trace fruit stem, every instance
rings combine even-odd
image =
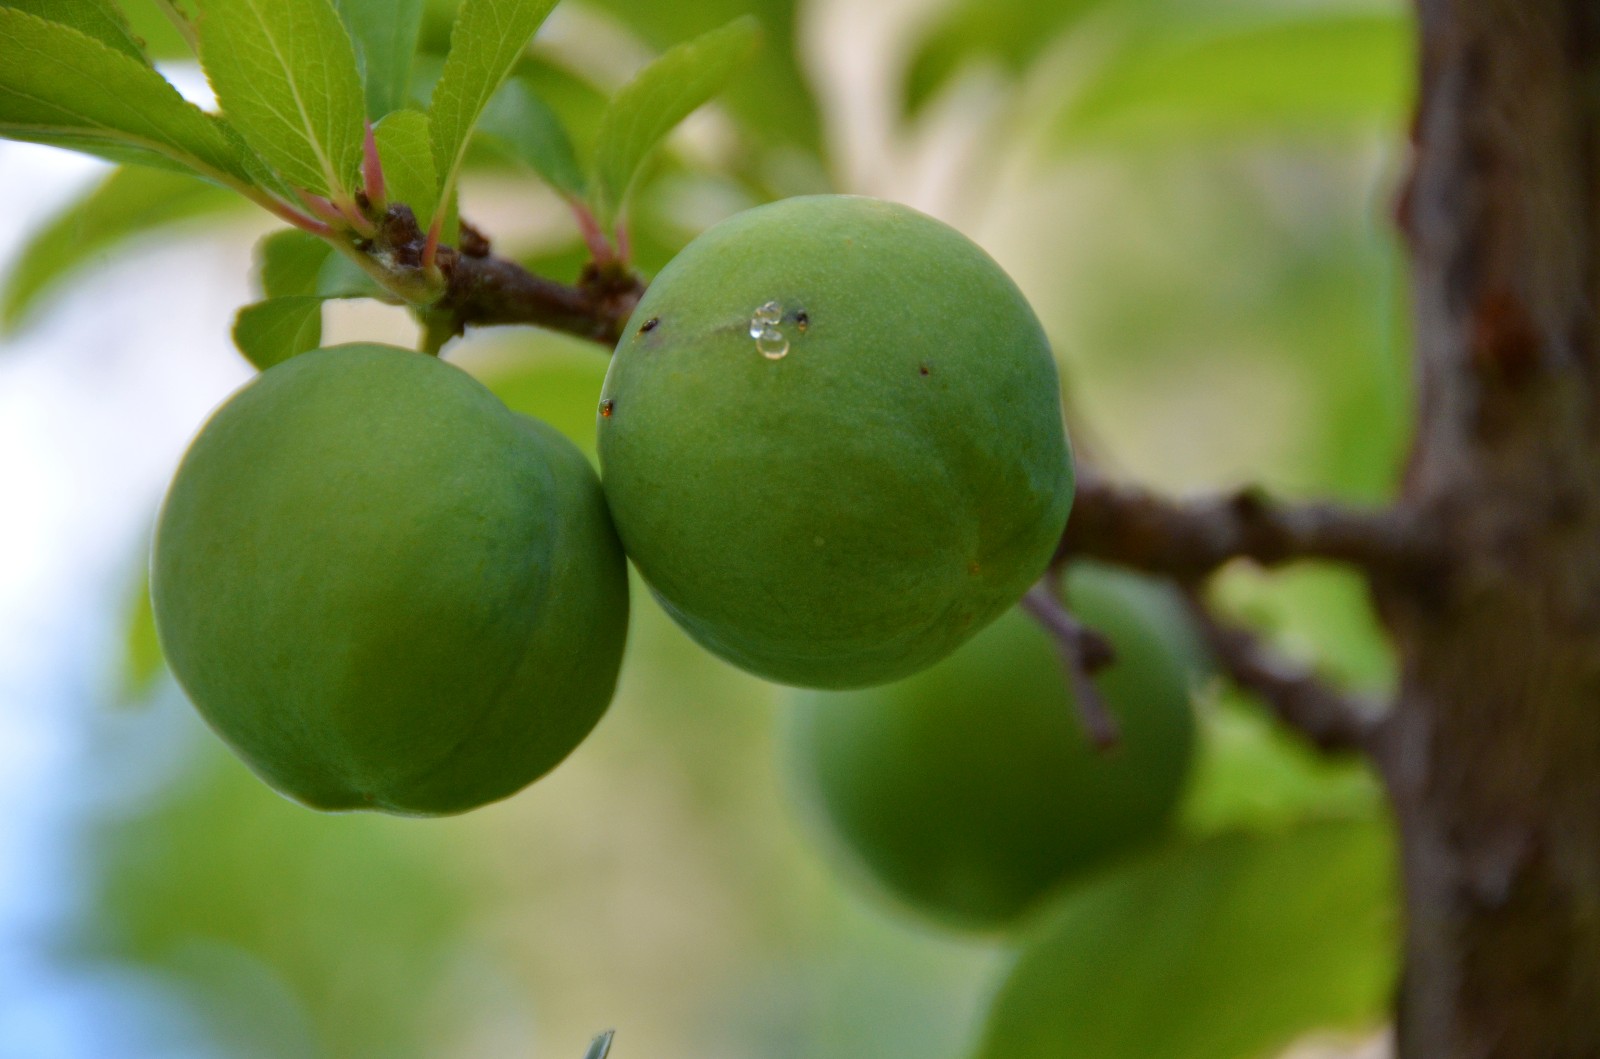
[[[1105,752],[1116,747],[1120,741],[1120,729],[1092,680],[1093,673],[1111,664],[1115,658],[1114,648],[1103,635],[1087,627],[1072,614],[1060,598],[1052,581],[1048,577],[1033,586],[1024,596],[1021,607],[1042,626],[1056,644],[1073,695],[1077,717],[1087,739],[1098,751]]]

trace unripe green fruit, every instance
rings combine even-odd
[[[185,455],[162,509],[154,543],[152,592],[159,639],[176,677],[209,723],[270,785],[312,807],[434,815],[462,811],[513,793],[557,765],[599,721],[614,690],[627,624],[626,566],[593,471],[577,449],[545,424],[512,413],[475,379],[434,357],[370,344],[311,351],[268,370],[216,411]]]
[[[883,687],[847,692],[796,692],[787,749],[802,798],[853,862],[891,893],[933,917],[968,927],[998,927],[1015,920],[1057,884],[1163,830],[1185,784],[1194,751],[1195,726],[1189,699],[1193,638],[1176,603],[1151,584],[1124,573],[1082,566],[1069,576],[1071,605],[1084,621],[1111,638],[1118,659],[1094,679],[1120,728],[1120,743],[1103,753],[1087,745],[1056,647],[1044,631],[1020,609],[1011,611],[942,662],[908,679]]]
[[[613,359],[602,394],[599,451],[606,494],[626,549],[667,610],[700,643],[747,670],[780,682],[813,687],[855,687],[897,679],[937,661],[1011,606],[1041,573],[1063,528],[1073,493],[1072,463],[1062,426],[1058,378],[1045,335],[1022,295],[992,259],[958,232],[907,207],[856,196],[794,198],[745,212],[703,233],[650,284]]]

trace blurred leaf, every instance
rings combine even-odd
[[[581,199],[587,191],[585,175],[578,161],[569,135],[557,116],[522,78],[512,77],[496,94],[484,112],[479,131],[492,138],[505,153],[535,170],[551,187],[569,198]]]
[[[100,931],[115,954],[181,977],[195,1009],[213,1018],[219,1007],[246,1005],[256,1024],[271,1021],[267,1012],[287,1004],[304,1010],[320,1047],[313,1051],[274,1047],[265,1054],[370,1059],[418,1059],[435,1053],[437,1005],[425,1002],[441,984],[468,917],[465,896],[454,875],[462,863],[454,832],[366,814],[316,814],[285,799],[251,775],[188,710],[197,760],[153,808],[120,806],[98,837],[94,908]],[[258,967],[256,995],[241,998],[237,975],[223,975],[215,960],[196,960],[200,949],[212,953],[233,952]],[[285,994],[282,1001],[260,987],[269,981]]]
[[[403,203],[412,207],[422,225],[427,223],[426,211],[430,210],[438,197],[438,179],[433,160],[428,115],[416,110],[397,110],[381,120],[375,128],[375,138],[383,167],[388,200],[393,203]]]
[[[318,274],[334,249],[323,239],[298,229],[291,228],[277,231],[265,236],[257,243],[255,254],[262,292],[267,299],[316,294]]]
[[[5,42],[5,61],[0,63],[0,136],[118,156],[119,160],[148,161],[153,154],[208,175],[244,177],[242,167],[224,134],[210,116],[188,102],[152,68],[74,29],[10,8],[0,8],[0,39]]]
[[[513,72],[513,79],[526,85],[537,99],[549,109],[571,140],[576,158],[592,157],[594,138],[601,117],[610,101],[610,92],[552,60],[533,53],[519,62]]]
[[[404,106],[408,97],[411,73],[423,14],[424,0],[337,0],[339,11],[352,39],[363,76],[368,116],[374,121]]]
[[[746,15],[697,38],[674,47],[648,65],[616,95],[602,117],[597,136],[594,166],[596,209],[603,219],[615,219],[623,208],[630,185],[650,150],[672,129],[721,90],[752,55],[760,38],[760,25]]]
[[[1397,16],[1326,13],[1283,19],[1268,25],[1191,34],[1124,51],[1063,114],[1055,128],[1063,144],[1107,136],[1152,135],[1204,138],[1222,132],[1276,130],[1287,132],[1398,121],[1406,106],[1412,79],[1409,23]]]
[[[1027,941],[996,996],[977,1055],[984,1059],[1058,1059],[1063,1056],[1127,1059],[1242,1059],[1271,1054],[1308,1031],[1330,1027],[1359,1027],[1380,1018],[1393,987],[1396,908],[1393,856],[1388,830],[1379,823],[1326,821],[1268,834],[1233,834],[1164,849],[1064,895]]]
[[[609,364],[604,350],[594,344],[549,332],[530,332],[505,341],[503,358],[474,372],[513,411],[541,419],[568,437],[595,463],[597,414],[601,388]]]
[[[185,174],[135,167],[115,170],[101,183],[71,202],[34,233],[15,258],[0,295],[0,332],[14,332],[24,325],[52,292],[83,268],[106,258],[111,250],[137,236],[195,218],[241,206],[245,201],[231,192]]]
[[[596,1037],[587,1050],[584,1059],[607,1059],[615,1031],[607,1030]]]
[[[553,7],[557,0],[462,0],[451,36],[451,47],[434,90],[430,107],[432,152],[440,190],[430,214],[438,212],[438,199],[447,197],[454,192],[457,174],[473,130],[484,107],[500,87]]]
[[[1023,68],[1064,31],[1089,14],[1109,5],[1110,0],[960,0],[927,27],[907,66],[905,91],[907,111],[916,111],[944,85],[961,66],[977,58],[995,61],[1014,72]],[[1158,6],[1149,0],[1126,0],[1119,7]]]
[[[259,370],[263,371],[294,356],[317,347],[321,340],[321,310],[324,299],[316,295],[292,295],[272,298],[246,306],[238,312],[233,330],[233,339],[240,352]]]
[[[714,29],[742,15],[754,15],[759,21],[764,35],[759,76],[737,77],[725,94],[730,110],[740,119],[744,136],[753,143],[797,148],[814,157],[822,152],[821,124],[816,100],[798,60],[796,29],[796,0],[700,0],[696,3],[663,3],[658,0],[587,0],[591,4],[615,15],[622,24],[661,50]]]
[[[149,65],[146,56],[120,9],[110,0],[0,0],[0,7],[12,8],[35,15],[44,19],[69,26],[144,64]]]
[[[165,669],[165,661],[157,636],[147,572],[140,579],[126,617],[121,668],[121,691],[125,700],[136,701],[145,698]]]
[[[1330,817],[1376,819],[1383,813],[1383,795],[1374,775],[1363,762],[1330,760],[1284,729],[1241,695],[1230,692],[1201,712],[1200,743],[1194,773],[1181,813],[1185,831],[1198,835],[1245,829],[1277,829],[1307,820]]]
[[[199,24],[202,62],[225,116],[257,153],[294,186],[338,199],[347,197],[361,163],[364,128],[364,99],[352,41],[329,0],[204,0]]]

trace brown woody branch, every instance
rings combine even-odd
[[[1284,658],[1258,635],[1219,617],[1193,592],[1187,598],[1200,630],[1222,669],[1236,685],[1259,696],[1283,724],[1299,733],[1321,751],[1332,753],[1359,752],[1375,755],[1384,712],[1377,704],[1335,687],[1309,667]]]
[[[1397,510],[1357,510],[1326,502],[1288,504],[1272,500],[1260,489],[1245,489],[1232,494],[1186,499],[1169,499],[1138,487],[1112,483],[1086,472],[1080,478],[1073,510],[1057,551],[1057,564],[1073,557],[1094,558],[1191,583],[1202,579],[1233,558],[1246,558],[1267,566],[1303,559],[1319,559],[1353,564],[1373,576],[1431,565],[1430,549],[1414,525]]]
[[[544,327],[609,346],[614,345],[644,290],[644,282],[622,263],[588,264],[575,285],[566,285],[534,274],[514,261],[494,255],[488,239],[463,221],[460,247],[439,247],[434,260],[438,273],[431,273],[424,265],[427,238],[407,205],[393,205],[387,210],[374,240],[357,248],[379,263],[391,287],[400,276],[417,275],[416,284],[442,285],[442,294],[426,309],[430,345],[434,348],[471,326],[520,324]]]

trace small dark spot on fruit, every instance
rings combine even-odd
[[[659,317],[652,317],[645,322],[639,329],[638,333],[642,334],[650,332],[658,326],[660,322]]]
[[[795,316],[795,320],[798,330],[802,332],[806,331],[809,325],[809,315],[806,310],[802,309],[796,312]]]
[[[969,561],[968,567],[967,567],[969,574],[974,575],[979,574],[981,569],[980,563],[976,560]]]
[[[602,401],[599,409],[600,415],[604,418],[608,418],[612,417],[615,401],[610,399]]]
[[[919,375],[926,376],[930,375],[930,368],[925,364],[919,366]]]

